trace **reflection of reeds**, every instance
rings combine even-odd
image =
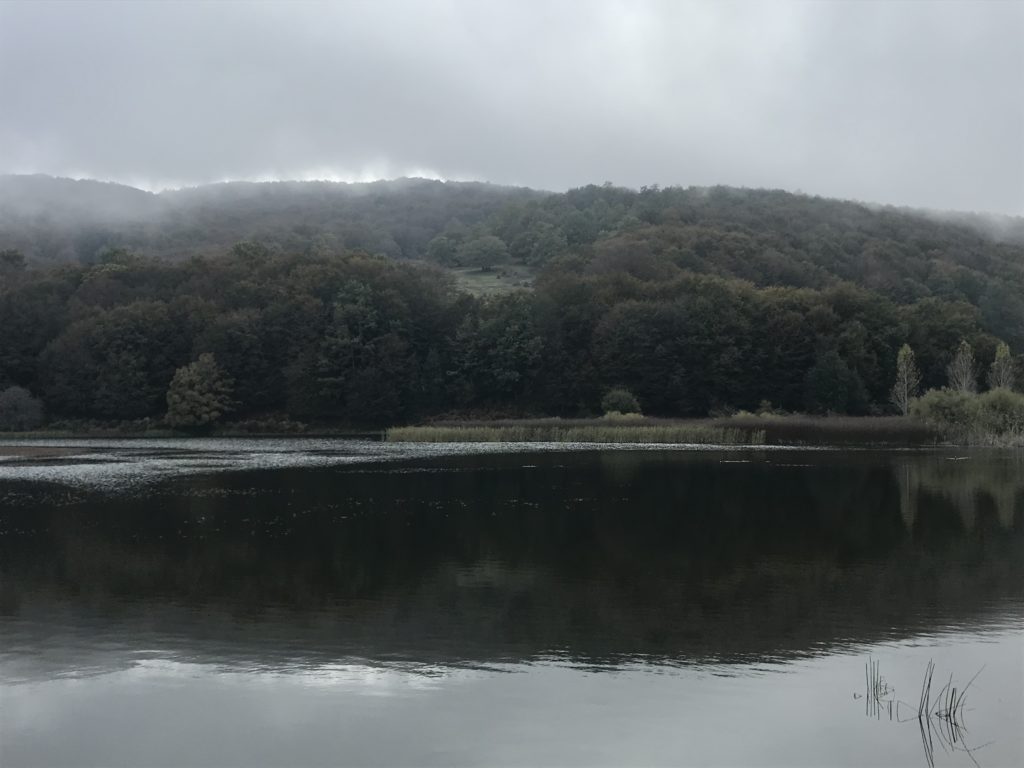
[[[979,765],[972,753],[986,745],[970,748],[966,742],[967,730],[964,719],[964,709],[967,691],[981,672],[977,672],[962,689],[958,690],[954,683],[952,674],[947,682],[933,700],[931,692],[935,666],[930,659],[923,681],[917,716],[920,728],[925,755],[929,766],[934,766],[934,747],[937,736],[938,743],[944,752],[961,751],[967,754],[975,765]]]
[[[981,670],[959,691],[953,683],[953,677],[951,673],[949,680],[938,693],[933,701],[931,691],[935,667],[934,662],[930,660],[926,668],[926,672],[923,680],[917,713],[919,718],[933,717],[954,722],[962,722],[967,690],[980,674]]]
[[[956,687],[952,673],[946,684],[933,695],[935,664],[929,659],[923,678],[915,717],[899,718],[899,705],[914,709],[904,702],[896,700],[896,721],[901,722],[917,721],[927,764],[931,768],[935,767],[935,747],[936,743],[946,754],[957,751],[966,753],[977,767],[974,753],[988,744],[969,748],[966,741],[967,730],[964,718],[967,691],[980,674],[980,670],[961,688]],[[869,659],[865,666],[866,696],[866,714],[880,719],[881,712],[887,709],[891,721],[893,717],[893,691],[881,675],[879,662]]]

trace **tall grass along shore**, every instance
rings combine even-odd
[[[576,443],[631,443],[747,445],[762,445],[765,441],[764,431],[755,429],[727,428],[700,425],[644,423],[638,424],[562,424],[555,422],[539,422],[534,424],[448,425],[444,424],[393,428],[386,431],[386,440],[390,442],[553,442]]]
[[[907,446],[936,444],[941,439],[937,431],[915,420],[897,417],[817,417],[803,416],[769,417],[751,415],[740,417],[693,420],[675,420],[640,417],[581,419],[519,419],[484,421],[443,421],[425,425],[393,427],[384,432],[388,442],[565,442],[730,445],[888,445]]]

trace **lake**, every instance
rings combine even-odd
[[[1024,451],[725,449],[534,445],[400,445],[363,440],[0,441],[0,766],[671,765],[1004,766],[1024,763]],[[928,663],[935,668],[925,715],[918,716]]]

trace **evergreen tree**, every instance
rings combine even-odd
[[[217,363],[213,354],[204,353],[194,362],[178,369],[175,373],[167,393],[167,423],[174,427],[196,429],[210,426],[232,409],[232,398],[233,384],[230,378]]]

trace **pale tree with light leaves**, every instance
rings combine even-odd
[[[897,355],[897,363],[896,378],[891,393],[891,400],[904,416],[908,415],[911,401],[918,393],[921,377],[919,370],[916,365],[915,355],[912,349],[908,344],[903,344]]]
[[[975,360],[972,347],[966,340],[962,340],[953,359],[947,367],[947,373],[950,388],[961,393],[973,394],[977,392],[977,378]]]
[[[1008,345],[1001,341],[997,347],[994,361],[989,369],[988,382],[991,389],[1003,388],[1009,390],[1013,390],[1015,383],[1013,360]]]

